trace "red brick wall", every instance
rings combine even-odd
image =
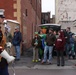
[[[41,19],[41,0],[32,0],[32,2],[33,3],[31,3],[35,11],[37,11],[37,14],[40,19]],[[31,1],[31,0],[30,0],[30,1]]]
[[[13,5],[16,1],[10,0],[0,0],[0,9],[4,9],[5,11],[5,17],[8,19],[12,19],[16,20],[18,18],[14,17],[14,13],[13,12],[17,10],[14,10]]]
[[[25,42],[26,46],[26,47],[30,47],[31,45],[31,41],[33,37],[35,31],[35,27],[36,25],[37,23],[37,25],[41,23],[41,19],[38,17],[37,16],[35,8],[36,6],[35,5],[37,4],[32,4],[34,1],[34,3],[37,1],[33,0],[32,1],[33,1],[32,3],[31,1],[31,0],[22,0],[21,3],[22,6],[21,9],[22,12],[21,17],[23,28],[23,38]],[[25,11],[26,13],[26,8],[27,10],[27,17],[26,15]],[[38,9],[38,11],[41,11],[41,9]],[[41,12],[39,13],[41,14]],[[40,16],[41,16],[42,15],[40,15]],[[36,22],[36,21],[37,21],[38,22]]]

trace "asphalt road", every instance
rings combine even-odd
[[[15,75],[76,75],[76,69],[15,69]],[[13,75],[13,72],[10,68],[9,70],[9,74],[12,75]]]

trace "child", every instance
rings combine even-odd
[[[38,34],[38,32],[35,32],[35,36],[33,40],[32,40],[33,52],[33,60],[31,61],[35,62],[38,62],[38,51],[41,46],[41,40]]]

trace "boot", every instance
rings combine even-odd
[[[9,55],[6,50],[3,50],[0,54],[0,56],[6,59],[8,63],[9,63],[15,60],[15,57]]]

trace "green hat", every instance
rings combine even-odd
[[[38,32],[35,32],[35,34],[38,34]]]

